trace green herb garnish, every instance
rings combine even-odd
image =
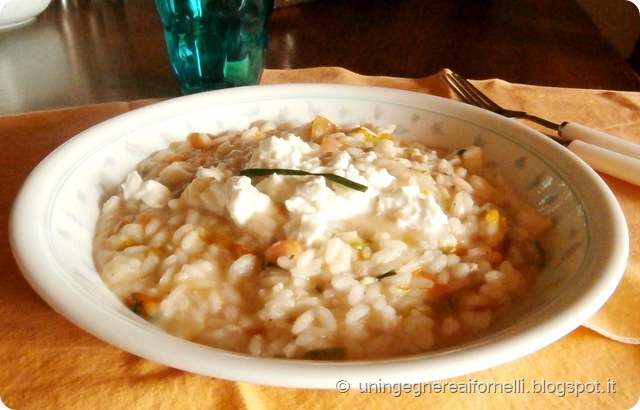
[[[394,270],[391,270],[387,272],[376,277],[376,279],[381,280],[379,279],[384,279],[384,278],[393,276],[397,274],[398,273]]]
[[[329,173],[312,173],[300,170],[288,169],[281,169],[277,168],[273,169],[253,168],[242,170],[238,175],[251,177],[256,176],[264,176],[273,174],[301,176],[321,176],[328,180],[332,181],[354,190],[362,192],[366,192],[369,187],[366,186],[337,175]]]

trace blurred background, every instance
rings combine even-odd
[[[632,57],[633,53],[637,46],[640,35],[640,13],[638,9],[631,1],[625,0],[578,0],[578,2],[588,14],[603,34],[622,55],[628,59]]]
[[[304,0],[301,4],[285,7],[286,3],[301,0],[278,0],[282,6],[273,15],[267,68],[289,69],[336,65],[364,75],[380,75],[415,78],[430,75],[444,68],[450,68],[469,78],[477,79],[497,77],[507,81],[538,85],[640,91],[640,81],[634,70],[640,73],[640,14],[635,5],[625,0]],[[113,101],[174,97],[181,94],[167,60],[162,28],[152,0],[53,0],[48,8],[33,22],[17,28],[0,31],[0,115]]]

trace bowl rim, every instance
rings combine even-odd
[[[626,267],[629,248],[628,232],[623,212],[615,196],[599,175],[567,150],[540,133],[517,122],[460,102],[418,92],[364,85],[298,83],[251,86],[202,93],[170,99],[139,108],[104,121],[67,140],[46,157],[28,176],[15,199],[10,218],[10,241],[15,260],[28,283],[54,310],[82,329],[108,343],[133,354],[174,368],[218,378],[283,387],[332,389],[340,379],[350,381],[382,378],[386,382],[429,382],[468,374],[511,361],[534,352],[561,338],[589,319],[609,298],[619,283]],[[609,237],[601,244],[597,269],[602,271],[581,294],[575,292],[556,304],[555,310],[543,311],[531,330],[524,326],[511,332],[506,339],[494,336],[490,345],[471,344],[458,346],[454,349],[417,356],[373,361],[343,362],[315,362],[287,359],[266,359],[225,351],[183,340],[155,328],[140,318],[125,318],[118,312],[104,308],[97,309],[94,303],[72,286],[45,274],[48,258],[32,258],[31,253],[35,237],[42,242],[42,228],[29,216],[47,211],[45,200],[53,187],[42,187],[40,180],[51,175],[49,164],[71,155],[75,160],[86,144],[94,149],[97,143],[106,145],[115,136],[152,123],[157,119],[213,107],[225,100],[240,104],[268,98],[283,98],[292,96],[309,98],[354,96],[374,98],[382,103],[403,101],[407,104],[436,105],[448,115],[481,126],[498,124],[510,133],[525,133],[547,149],[566,160],[575,170],[574,180],[581,183],[595,200],[604,205],[598,219],[609,223]],[[112,325],[125,326],[127,331],[113,331]],[[64,174],[70,171],[63,169],[55,172]]]

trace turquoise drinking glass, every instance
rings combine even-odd
[[[191,94],[204,91],[241,86],[258,84],[264,69],[268,43],[270,20],[274,5],[274,0],[156,0],[156,6],[164,27],[166,43],[170,61],[184,94]]]

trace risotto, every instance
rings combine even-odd
[[[353,360],[403,356],[445,347],[476,337],[491,328],[522,298],[545,261],[540,239],[551,222],[520,201],[499,178],[488,174],[481,147],[474,146],[455,152],[440,152],[416,142],[396,141],[393,127],[366,124],[338,125],[318,116],[311,123],[293,128],[262,120],[245,130],[218,134],[194,133],[143,160],[101,207],[94,245],[94,259],[104,282],[133,311],[171,334],[199,343],[256,356],[303,359]]]

